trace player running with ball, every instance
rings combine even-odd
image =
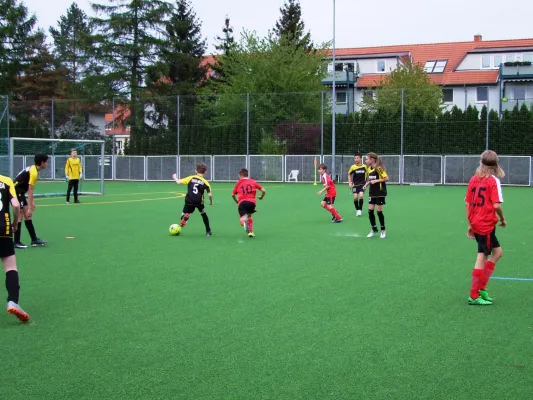
[[[253,229],[253,222],[252,214],[256,212],[256,194],[259,189],[262,193],[258,200],[263,199],[267,191],[258,183],[253,179],[249,178],[249,174],[247,169],[243,168],[239,172],[239,180],[236,184],[232,192],[232,198],[238,205],[238,211],[240,218],[240,223],[244,228],[249,238],[254,238],[255,236]]]

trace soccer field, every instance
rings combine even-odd
[[[16,251],[21,281],[21,305],[33,318],[26,326],[5,312],[0,314],[3,375],[0,385],[2,399],[452,399],[533,399],[533,264],[530,257],[533,237],[533,189],[504,187],[504,210],[509,226],[496,232],[505,254],[494,273],[494,278],[517,278],[513,280],[493,279],[488,288],[495,303],[491,306],[467,306],[467,300],[477,245],[466,237],[464,198],[466,187],[390,187],[385,213],[388,238],[365,238],[370,229],[365,207],[362,217],[355,217],[352,195],[346,185],[338,185],[337,208],[345,222],[332,225],[330,214],[320,207],[319,187],[308,184],[265,184],[267,194],[254,217],[256,239],[248,239],[239,224],[236,206],[231,197],[232,184],[213,183],[214,206],[207,208],[214,236],[206,238],[201,216],[195,212],[179,238],[168,235],[169,224],[179,222],[185,188],[172,183],[106,182],[105,197],[81,197],[82,204],[64,205],[64,198],[38,198],[34,219],[37,233],[50,246]],[[23,225],[22,241],[29,243],[28,233]]]

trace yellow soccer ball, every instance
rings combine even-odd
[[[176,224],[173,224],[169,227],[169,231],[170,235],[174,236],[178,236],[181,232],[182,229],[181,229],[180,225]]]

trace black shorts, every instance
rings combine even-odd
[[[369,200],[369,204],[374,205],[379,205],[377,206],[385,205],[386,203],[385,197],[370,197]]]
[[[4,258],[15,255],[15,250],[14,243],[12,238],[11,238],[4,237],[0,238],[0,258]]]
[[[490,234],[486,235],[482,235],[474,234],[476,240],[478,245],[478,253],[482,253],[488,256],[492,253],[492,249],[501,247],[495,234],[495,228]]]
[[[16,191],[17,199],[19,201],[21,209],[22,208],[29,205],[28,204],[26,197],[26,194],[22,192]]]
[[[335,201],[336,196],[331,197],[325,196],[327,197],[324,197],[323,201],[327,204],[329,205],[333,205]]]
[[[200,213],[202,213],[203,212],[205,207],[203,203],[197,204],[188,204],[186,202],[183,208],[183,213],[186,214],[192,214],[197,208]]]
[[[256,212],[256,205],[254,202],[246,201],[241,201],[243,202],[239,203],[238,208],[239,216],[243,216],[247,214],[250,215]]]
[[[364,185],[357,185],[359,186],[355,186],[352,188],[352,192],[355,194],[364,193],[365,189],[364,190]]]

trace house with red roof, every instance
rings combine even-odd
[[[376,87],[384,76],[399,66],[406,59],[423,66],[434,82],[442,86],[444,101],[448,108],[456,106],[464,110],[470,105],[480,108],[486,106],[499,112],[524,104],[533,105],[533,39],[500,40],[484,41],[481,35],[475,35],[472,41],[443,43],[388,46],[360,48],[336,48],[335,67],[331,62],[328,67],[328,76],[321,82],[331,89],[333,82],[333,74],[335,74],[336,98],[336,109],[338,113],[348,113],[359,109],[364,96],[374,96]]]

